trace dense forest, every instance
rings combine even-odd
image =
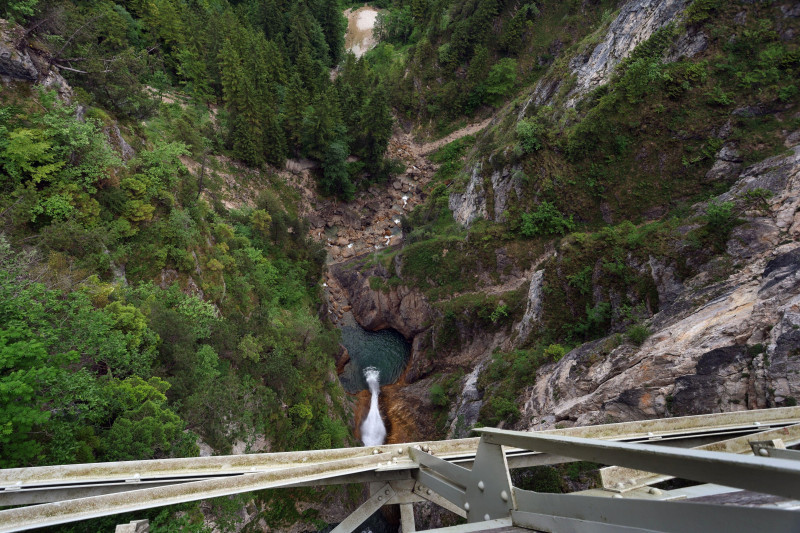
[[[357,185],[385,179],[391,167],[383,156],[392,126],[386,94],[367,63],[343,56],[344,19],[337,2],[85,2],[9,2],[0,5],[9,23],[2,30],[25,32],[24,40],[64,74],[73,90],[71,103],[44,87],[25,83],[5,86],[0,94],[0,309],[0,424],[0,466],[7,467],[198,455],[198,437],[218,454],[250,449],[259,438],[277,450],[328,448],[351,443],[348,408],[333,370],[332,355],[339,350],[338,333],[318,318],[324,249],[306,239],[307,222],[298,218],[293,198],[274,174],[288,156],[319,160],[320,193],[351,197]],[[224,155],[253,192],[253,205],[225,208],[219,196]],[[197,173],[186,170],[190,160],[203,166]],[[331,83],[330,68],[340,64],[338,78]],[[359,156],[355,166],[345,161],[351,154]]]
[[[29,51],[42,78],[0,84],[0,468],[86,462],[196,456],[202,448],[218,453],[315,449],[352,445],[352,404],[335,375],[341,335],[328,319],[322,283],[328,257],[325,246],[309,237],[310,224],[298,211],[299,196],[282,172],[287,160],[309,160],[318,197],[345,204],[372,187],[388,187],[405,166],[386,155],[394,130],[400,126],[424,139],[439,139],[469,123],[494,118],[482,135],[459,138],[429,156],[436,168],[417,208],[401,218],[403,245],[352,265],[355,270],[385,265],[385,279],[373,275],[369,285],[382,292],[404,285],[422,293],[433,311],[417,356],[420,377],[430,379],[427,401],[437,427],[427,438],[443,436],[466,370],[446,361],[476,338],[508,331],[523,318],[530,280],[505,292],[483,292],[488,281],[499,286],[507,273],[556,249],[543,263],[542,318],[535,335],[524,338],[508,333],[509,343],[486,354],[478,388],[486,396],[477,425],[520,423],[520,395],[540,370],[586,342],[604,342],[592,357],[602,358],[622,345],[640,346],[651,333],[648,322],[664,304],[653,278],[640,267],[657,259],[673,266],[682,282],[715,265],[708,277],[721,279],[742,266],[726,256],[728,241],[747,213],[764,212],[771,193],[762,187],[727,201],[708,200],[727,191],[739,174],[707,178],[723,146],[734,142],[739,167],[786,153],[786,133],[800,129],[798,21],[775,2],[693,0],[681,18],[660,28],[621,61],[606,83],[577,94],[574,57],[587,61],[624,3],[611,0],[378,0],[377,46],[359,59],[344,50],[345,9],[364,3],[333,0],[0,0],[0,35]],[[208,530],[206,520],[232,530],[236,514],[252,494],[200,508],[199,504],[150,513],[152,531]],[[299,514],[291,501],[310,495],[300,492],[287,496],[257,494],[263,519],[283,527],[300,520],[324,528],[313,512]],[[483,190],[483,211],[465,221],[453,216],[469,190]],[[704,37],[703,52],[690,56],[680,51],[684,37]],[[74,531],[101,530],[125,517],[75,526]],[[66,89],[43,79],[56,69],[70,85]],[[511,182],[501,197],[497,183]],[[247,201],[230,201],[231,190]]]

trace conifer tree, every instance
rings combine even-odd
[[[321,161],[325,159],[327,150],[334,141],[343,139],[345,131],[340,114],[338,98],[334,87],[330,85],[327,90],[316,97],[304,116],[302,132],[303,150],[306,155]]]
[[[383,157],[392,134],[393,118],[389,106],[387,94],[383,86],[379,85],[365,104],[362,113],[362,123],[361,128],[364,133],[364,148],[363,152],[367,169],[374,174],[380,173],[383,166]]]
[[[302,138],[303,120],[309,104],[309,97],[298,73],[294,72],[290,78],[286,94],[286,99],[284,107],[284,127],[290,150],[294,153],[298,152],[302,144]]]
[[[328,145],[324,155],[323,164],[323,177],[320,184],[323,192],[328,195],[334,195],[343,200],[348,201],[352,200],[355,191],[355,187],[349,177],[347,169],[346,162],[348,151],[347,145],[341,140],[336,140]]]
[[[342,14],[337,0],[321,0],[319,8],[319,14],[317,18],[324,34],[329,50],[331,66],[339,65],[344,55],[344,36],[346,29],[346,20]]]

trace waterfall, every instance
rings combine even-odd
[[[386,430],[380,415],[378,404],[378,400],[380,392],[380,371],[374,367],[369,367],[364,370],[365,378],[371,392],[371,399],[370,410],[361,427],[361,434],[362,440],[365,446],[375,446],[383,444],[386,434]]]

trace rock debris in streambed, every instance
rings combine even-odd
[[[417,205],[425,200],[424,188],[430,180],[435,170],[434,166],[424,158],[412,159],[415,150],[409,145],[395,140],[389,143],[389,157],[405,160],[408,169],[396,178],[387,186],[374,185],[359,194],[352,202],[345,204],[332,200],[315,199],[307,216],[310,223],[309,237],[327,245],[329,261],[335,263],[402,243],[403,238],[400,217],[410,212]]]

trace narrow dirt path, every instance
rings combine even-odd
[[[475,134],[484,129],[490,124],[494,117],[491,117],[481,122],[468,125],[448,135],[441,139],[424,144],[418,146],[418,155],[424,156],[429,154],[449,143],[466,136]]]

